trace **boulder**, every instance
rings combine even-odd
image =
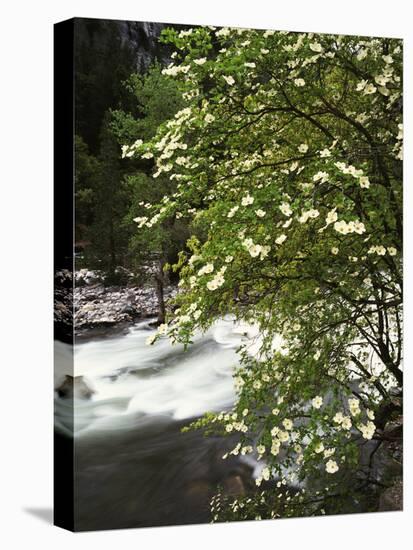
[[[240,475],[229,475],[223,482],[223,493],[228,496],[241,496],[246,494],[244,483]]]
[[[69,398],[86,399],[90,399],[95,392],[85,381],[83,376],[77,376],[73,377],[70,375],[66,375],[64,381],[60,386],[56,388],[57,395],[61,398],[67,399]]]
[[[401,511],[403,508],[403,484],[402,480],[399,480],[394,483],[394,485],[384,490],[380,496],[379,505],[379,511]]]

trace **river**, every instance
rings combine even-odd
[[[243,341],[254,341],[256,334],[248,327],[235,326],[231,319],[222,319],[206,333],[195,335],[193,343],[186,352],[181,345],[172,346],[165,337],[152,346],[145,345],[146,338],[155,332],[148,321],[135,324],[127,334],[75,343],[74,352],[75,375],[74,412],[72,417],[72,400],[65,395],[55,395],[56,428],[61,437],[68,437],[73,428],[75,443],[75,530],[89,530],[210,522],[209,500],[220,484],[228,494],[243,493],[254,486],[253,479],[260,467],[253,459],[233,457],[222,461],[222,455],[236,443],[233,437],[206,437],[199,431],[181,432],[181,428],[207,411],[218,411],[230,409],[235,399],[232,372],[238,361],[236,350]],[[56,388],[70,369],[70,349],[58,341],[56,346],[57,364],[61,365],[56,375]],[[93,393],[85,398],[85,388]]]

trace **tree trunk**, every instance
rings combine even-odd
[[[109,272],[111,277],[113,278],[115,274],[116,265],[116,261],[115,242],[114,235],[113,218],[112,216],[110,224],[109,239],[109,251],[110,249],[109,260],[110,264],[109,265]]]
[[[165,262],[162,258],[159,263],[158,271],[155,276],[156,280],[156,292],[158,303],[158,313],[157,324],[159,325],[165,323],[166,313],[164,298],[164,284],[165,280],[163,268],[165,264]]]

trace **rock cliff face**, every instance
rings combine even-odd
[[[117,42],[118,47],[125,47],[131,52],[133,64],[138,72],[143,72],[156,58],[161,62],[168,62],[170,51],[165,45],[159,44],[158,40],[161,32],[167,25],[162,23],[109,20],[91,19],[84,19],[80,18],[76,20],[76,34],[77,46],[101,50],[103,53],[109,46],[113,46]]]
[[[134,59],[137,71],[142,73],[156,58],[162,63],[166,63],[169,59],[169,52],[166,46],[160,45],[158,40],[162,30],[167,26],[163,23],[122,21],[118,21],[119,32],[123,42],[127,44],[131,48],[134,53]]]
[[[79,18],[74,18],[74,55],[75,133],[86,143],[89,153],[97,157],[100,153],[101,137],[104,120],[110,110],[120,109],[139,117],[135,98],[124,84],[133,73],[143,74],[156,60],[162,67],[170,63],[173,47],[158,41],[163,29],[172,27],[178,31],[189,28],[187,25],[182,25],[148,22]]]
[[[129,100],[122,83],[134,72],[142,73],[156,60],[162,64],[169,63],[172,50],[168,45],[159,43],[159,37],[163,29],[168,25],[160,23],[75,18],[75,90],[76,134],[80,135],[87,144],[91,153],[95,155],[99,153],[99,138],[105,113],[110,109],[127,108]]]

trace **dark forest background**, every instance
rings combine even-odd
[[[184,244],[187,237],[187,229],[184,221],[157,230],[149,235],[138,231],[133,218],[142,213],[142,203],[157,201],[170,187],[170,182],[159,178],[155,187],[150,177],[152,169],[152,161],[121,158],[121,145],[133,143],[137,139],[148,139],[154,134],[159,124],[174,114],[180,107],[180,95],[171,80],[162,75],[161,70],[170,60],[171,50],[158,40],[166,24],[84,19],[76,19],[75,26],[75,190],[76,212],[76,268],[86,267],[103,271],[107,284],[122,284],[125,270],[133,271],[141,281],[150,266],[155,279],[163,278],[164,266],[175,261],[178,251]]]

